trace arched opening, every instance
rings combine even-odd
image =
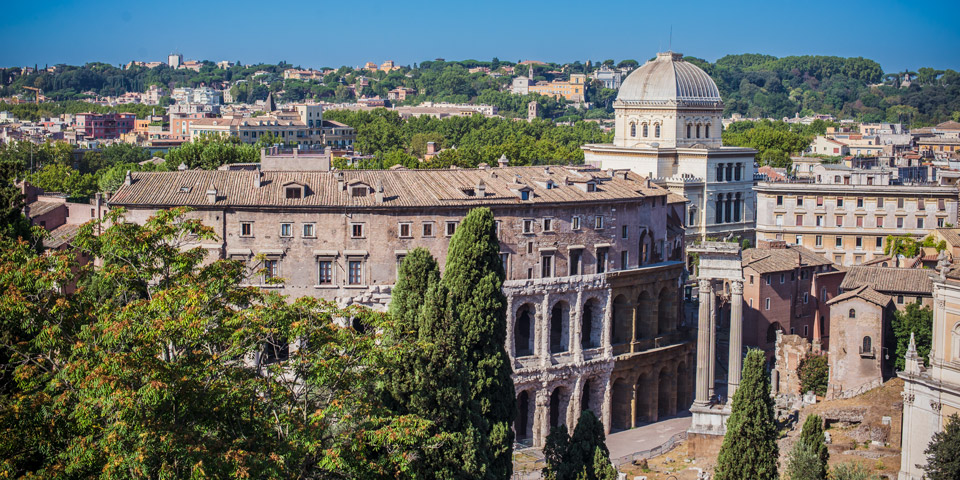
[[[868,354],[872,352],[872,338],[869,336],[864,336],[862,342],[862,348],[861,353],[866,353]]]
[[[613,310],[613,344],[622,344],[630,341],[632,333],[632,309],[625,296],[619,295],[614,299]]]
[[[660,124],[658,123],[654,125],[655,131],[655,137],[658,138],[660,137]]]
[[[851,308],[848,313],[848,317],[851,319],[855,319],[856,317],[856,310],[852,308]]]
[[[642,135],[644,138],[648,137],[648,126],[645,122],[642,126]]]
[[[566,302],[560,301],[555,304],[551,310],[550,331],[550,348],[552,353],[558,353],[568,351],[569,326],[569,307]]]
[[[671,372],[666,368],[662,368],[659,374],[658,385],[658,419],[664,419],[675,414],[674,408],[676,404],[675,391],[675,381]]]
[[[782,327],[778,322],[774,322],[768,326],[766,338],[766,343],[774,343],[776,340],[776,336],[778,331],[782,331]]]
[[[592,385],[589,380],[585,380],[582,386],[582,389],[580,403],[580,407],[581,411],[590,410],[596,412],[596,411],[591,404],[591,391]]]
[[[564,387],[556,387],[551,394],[550,398],[549,415],[549,423],[551,430],[556,427],[566,424],[566,412],[569,404],[570,394]]]
[[[524,304],[518,311],[516,318],[514,334],[515,344],[515,356],[518,357],[533,355],[534,326],[534,307],[529,304]]]
[[[517,400],[518,409],[514,427],[518,443],[523,443],[533,437],[533,422],[531,421],[533,414],[532,410],[533,402],[531,402],[530,395],[527,391],[523,391],[518,395]]]
[[[739,222],[741,218],[741,193],[737,192],[735,195],[734,205],[733,209],[734,209],[733,219],[735,222]]]
[[[633,397],[633,386],[623,378],[615,380],[612,388],[611,409],[611,425],[614,430],[623,430],[631,428],[631,405]]]
[[[675,323],[674,300],[669,289],[668,288],[664,288],[660,291],[658,303],[658,336],[675,330]]]
[[[677,388],[676,401],[677,399],[676,411],[679,412],[688,409],[690,405],[690,379],[689,372],[686,366],[686,362],[680,361],[677,366],[676,376],[677,382]]]
[[[636,124],[635,122],[631,122],[630,127],[630,136],[632,137],[636,137]]]
[[[655,301],[648,291],[644,291],[638,296],[637,303],[637,330],[639,338],[654,338],[657,334],[657,327],[656,322],[657,314],[654,310],[656,306]]]
[[[655,421],[652,417],[651,401],[656,394],[652,389],[656,386],[652,384],[650,373],[643,373],[638,378],[635,386],[636,392],[635,412],[635,417],[636,422],[634,426]]]
[[[705,138],[710,138],[710,125],[708,124],[704,126],[705,130]]]
[[[701,135],[701,126],[699,123],[696,127],[696,138],[698,138],[699,139]]]
[[[599,315],[601,311],[597,302],[595,299],[589,299],[584,303],[582,313],[581,322],[581,346],[583,349],[594,348],[600,346],[601,338],[602,322]]]

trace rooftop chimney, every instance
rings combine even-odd
[[[506,157],[504,153],[498,160],[498,166],[501,168],[507,167],[509,165],[509,161]]]
[[[206,195],[208,203],[213,204],[215,204],[217,200],[217,196],[218,192],[216,188],[211,184],[209,189],[206,191]]]
[[[476,188],[476,196],[480,198],[484,198],[485,196],[485,190],[486,186],[484,181],[480,180],[477,185]]]
[[[428,155],[432,155],[436,154],[436,146],[435,142],[427,142],[426,147],[426,154]]]
[[[260,170],[260,166],[258,166],[254,178],[254,186],[257,188],[261,187],[262,183],[263,174],[261,168]]]
[[[339,191],[344,191],[346,188],[344,178],[344,174],[341,170],[339,173],[338,171],[336,175],[337,183],[337,187]]]
[[[130,170],[127,170],[126,173],[124,181],[124,185],[129,187],[132,183],[132,175]]]
[[[376,188],[375,195],[375,199],[376,203],[383,203],[384,201],[384,188],[382,182],[378,181]]]

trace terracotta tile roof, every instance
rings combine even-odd
[[[856,297],[860,298],[883,307],[887,306],[892,301],[891,297],[878,292],[868,286],[865,285],[837,296],[827,302],[827,305],[831,305],[837,303]]]
[[[939,235],[943,237],[949,245],[954,246],[960,246],[960,228],[939,228],[935,230]]]
[[[933,289],[933,283],[931,277],[932,270],[913,268],[905,268],[866,266],[849,266],[847,274],[840,286],[843,290],[852,290],[866,285],[879,292],[893,294],[907,294],[932,295]]]
[[[544,167],[511,167],[480,169],[461,169],[304,171],[263,171],[260,187],[255,187],[255,179],[261,172],[245,170],[190,170],[174,172],[133,172],[131,185],[122,185],[109,201],[112,206],[141,206],[160,207],[183,206],[210,207],[206,193],[211,187],[217,191],[215,206],[332,207],[415,207],[609,202],[621,200],[636,200],[652,196],[666,196],[669,203],[686,202],[685,198],[653,184],[647,185],[646,179],[632,172],[619,171],[612,176],[596,168],[551,166],[548,173]],[[597,181],[596,192],[589,192],[571,182],[587,175],[594,175]],[[292,182],[304,185],[303,198],[286,198],[283,186]],[[364,196],[352,196],[353,188],[358,182],[370,187]],[[550,189],[533,180],[535,176],[539,180],[549,177],[556,187]],[[481,180],[485,185],[485,197],[472,196]],[[523,202],[517,192],[522,189],[532,190],[531,198]],[[378,204],[374,191],[383,185],[383,202]],[[338,187],[338,178],[341,174],[346,188]]]
[[[39,200],[29,204],[29,214],[30,218],[34,218],[41,215],[45,214],[65,204],[61,202],[52,202]]]
[[[797,267],[799,258],[799,265],[807,267],[825,265],[832,265],[831,261],[809,250],[799,246],[789,246],[785,248],[753,248],[742,251],[742,267],[750,268],[761,274],[774,272],[789,271]]]
[[[45,248],[55,249],[60,247],[65,244],[72,242],[76,236],[81,226],[77,224],[65,224],[49,232],[48,237],[44,238],[43,244]]]

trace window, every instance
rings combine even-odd
[[[351,226],[351,238],[364,238],[364,224],[360,223],[352,223]]]
[[[837,200],[837,207],[843,207],[844,205],[844,200],[842,197],[838,197]]]
[[[629,259],[627,250],[623,250],[622,252],[621,250],[621,269],[624,270],[628,268],[628,261]]]
[[[882,228],[884,223],[884,218],[885,217],[880,216],[876,217],[876,223],[878,228]]]
[[[809,329],[808,331],[809,326],[808,325],[804,325],[804,335],[806,338],[809,334]]]
[[[240,237],[252,237],[252,222],[240,222]]]
[[[520,192],[520,196],[521,200],[529,200],[530,196],[530,192],[527,190],[523,190]]]
[[[883,197],[879,197],[877,200],[877,207],[879,208],[883,208],[884,204],[884,199]]]
[[[767,310],[769,311],[771,307],[771,301],[769,297],[768,296],[765,300],[765,310]]]
[[[782,214],[778,214],[775,218],[775,223],[777,227],[782,227],[783,225],[783,216]],[[718,212],[722,211],[723,210],[718,210]]]
[[[848,313],[848,318],[853,319],[857,318],[856,317],[856,310],[851,308]]]
[[[279,277],[279,260],[275,259],[268,259],[264,260],[263,267],[263,276],[264,280],[267,280]]]
[[[399,238],[412,238],[412,223],[399,223]]]
[[[351,196],[356,197],[361,197],[365,196],[368,192],[368,188],[366,187],[353,187],[351,190]]]
[[[306,238],[315,238],[315,224],[308,223],[302,225],[302,236]]]
[[[861,350],[861,354],[866,355],[872,356],[873,352],[872,343],[872,338],[869,336],[864,336],[862,342]]]
[[[937,207],[939,211],[945,210],[945,199],[941,199],[943,198],[937,200]]]
[[[453,221],[448,221],[445,225],[445,232],[447,237],[453,236],[456,230],[458,223],[459,222]]]
[[[803,196],[799,196],[799,194],[796,199],[796,202],[797,206],[803,206]]]
[[[765,277],[765,281],[766,285],[771,285],[771,277],[770,275],[766,275]]]
[[[548,232],[549,232],[553,231],[553,227],[552,218],[545,218],[541,221],[543,221],[543,231]]]
[[[648,137],[648,126],[647,124],[643,124],[642,127],[642,135],[644,138]]]
[[[621,229],[621,238],[623,239],[627,239],[628,237],[628,227],[627,225],[623,225]]]
[[[686,136],[687,138],[691,138],[691,128],[692,126],[688,124],[686,127]]]
[[[608,253],[606,248],[601,248],[597,250],[597,273],[603,273],[606,271],[607,257]]]
[[[351,285],[363,285],[363,267],[362,269],[363,261],[361,260],[348,260],[348,283]]]
[[[863,226],[864,217],[862,216],[857,216],[856,219],[856,225],[858,228],[862,228]]]
[[[749,284],[753,286],[755,278],[754,275],[750,275],[749,278]]]
[[[837,254],[835,255],[834,256],[834,263],[839,264],[837,265],[842,264],[843,259],[843,255]]]
[[[876,242],[875,245],[877,249],[883,248],[882,247],[882,245],[883,237],[876,237],[875,242]]]
[[[903,198],[898,198],[897,201],[897,208],[899,209],[903,209],[904,207],[905,199]]]
[[[541,255],[541,278],[547,278],[552,277],[553,269],[553,255]]]
[[[636,137],[636,123],[631,123],[630,126],[630,136],[632,137]]]
[[[835,239],[835,247],[838,248],[842,248],[843,244],[843,240],[842,236],[836,236]]]
[[[817,215],[816,218],[816,226],[819,227],[825,226],[823,224],[824,216],[822,215]]]
[[[944,218],[940,217],[938,218],[937,219],[937,227],[939,228],[943,228],[944,226],[945,221]]]
[[[579,230],[581,227],[581,217],[579,216],[573,216],[571,220],[571,229],[574,230]]]
[[[823,196],[817,196],[816,199],[816,204],[818,207],[823,206]]]
[[[796,235],[795,238],[795,244],[798,245],[802,245],[802,241],[803,239],[802,235]]]
[[[655,137],[658,138],[660,137],[660,124],[655,124]]]
[[[784,284],[785,282],[785,275],[786,274],[782,273],[780,275],[780,284]]]
[[[333,266],[333,261],[329,259],[325,259],[318,262],[318,285],[333,285],[333,275],[334,271]]]
[[[292,235],[292,224],[290,223],[281,223],[280,228],[280,236],[283,237],[291,237]]]
[[[422,236],[425,237],[433,237],[434,233],[433,232],[433,228],[434,226],[432,222],[426,222],[422,224]]]
[[[522,222],[523,233],[526,234],[530,234],[534,233],[533,230],[533,220],[531,219],[524,219]]]
[[[838,227],[842,227],[843,225],[843,216],[839,215],[837,215],[836,218],[836,226]]]
[[[287,187],[285,190],[285,199],[298,199],[302,197],[302,191],[300,187]]]
[[[859,249],[860,248],[862,248],[862,237],[858,236],[856,237],[855,238],[855,247]]]
[[[921,217],[918,217],[917,220],[917,228],[919,229],[923,229],[924,227],[924,221],[925,219]]]
[[[858,197],[856,203],[857,201],[857,208],[863,208],[864,206],[864,200],[862,197]]]
[[[710,125],[705,125],[705,138],[710,138]]]
[[[815,240],[815,246],[818,247],[822,247],[822,242],[823,238],[822,235],[816,235]]]
[[[599,215],[595,217],[595,229],[603,229],[604,227],[604,217]]]
[[[581,266],[582,262],[582,250],[578,249],[569,251],[569,275],[578,275],[582,274]]]
[[[501,252],[500,257],[503,269],[504,269],[505,273],[507,273],[507,279],[511,279],[509,277],[509,256],[510,254],[505,252]]]
[[[783,204],[783,196],[781,195],[776,196],[777,206],[782,206]]]
[[[898,229],[902,229],[904,225],[904,218],[902,217],[898,217],[897,220],[897,227]]]
[[[803,215],[796,215],[796,219],[795,225],[798,226],[803,226]]]

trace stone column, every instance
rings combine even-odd
[[[602,385],[603,396],[601,406],[601,420],[603,424],[605,435],[609,435],[612,428],[612,383],[608,372],[604,378]]]
[[[550,432],[549,417],[550,393],[544,388],[536,391],[535,400],[534,429],[533,427],[534,436],[533,440],[534,446],[543,447],[546,438]]]
[[[550,327],[551,329],[550,321],[549,294],[545,294],[543,298],[537,319],[538,321],[536,330],[539,337],[539,341],[537,345],[539,349],[538,353],[541,367],[542,369],[551,364]]]
[[[506,311],[506,320],[508,325],[506,343],[506,351],[510,360],[511,367],[513,366],[516,358],[515,343],[515,329],[516,329],[514,312],[513,309],[513,296],[508,294],[506,297],[507,302]]]
[[[710,345],[710,309],[712,305],[711,299],[713,295],[712,281],[708,279],[699,279],[699,306],[698,329],[695,404],[701,406],[709,405],[709,382],[710,354],[711,350]]]
[[[716,350],[716,312],[717,306],[716,295],[712,294],[710,298],[709,325],[709,356],[708,379],[708,394],[709,398],[713,398],[715,394]]]
[[[732,295],[731,302],[730,330],[728,372],[728,402],[732,402],[733,396],[741,380],[742,358],[742,343],[743,321],[742,314],[743,292],[743,280],[736,280],[731,283],[731,291]]]
[[[612,328],[613,318],[612,307],[613,303],[612,290],[608,285],[607,290],[606,303],[603,309],[603,312],[601,341],[603,348],[603,356],[606,358],[612,358]]]
[[[583,318],[582,320],[583,289],[581,285],[577,290],[576,305],[571,306],[570,310],[569,321],[570,325],[569,329],[570,335],[570,350],[573,354],[573,360],[576,362],[583,362],[583,356],[582,341],[583,333],[582,328]],[[585,334],[589,335],[590,331]]]

